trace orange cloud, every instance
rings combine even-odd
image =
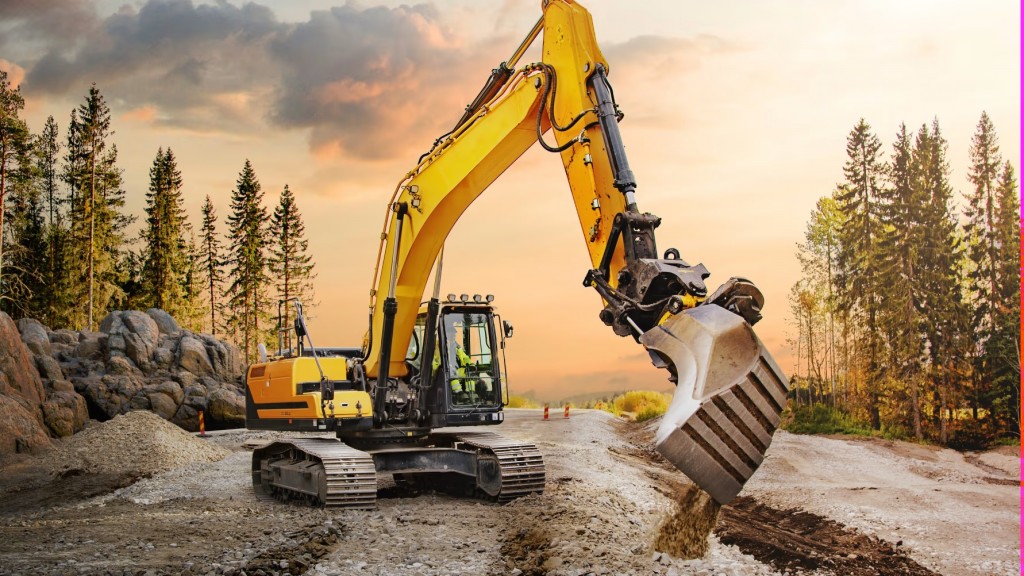
[[[152,123],[156,118],[157,110],[155,106],[149,105],[145,105],[125,112],[122,116],[125,120],[146,123]]]
[[[23,81],[25,77],[25,70],[20,66],[5,59],[0,58],[0,71],[6,72],[11,86],[18,87]]]

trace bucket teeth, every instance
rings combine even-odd
[[[706,305],[682,312],[641,336],[640,340],[651,353],[656,365],[667,366],[677,384],[676,393],[657,433],[654,447],[666,458],[721,504],[730,502],[760,465],[780,420],[788,391],[787,379],[751,328],[741,317],[715,305]]]

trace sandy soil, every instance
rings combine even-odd
[[[546,492],[504,505],[403,490],[384,477],[376,511],[330,511],[255,500],[250,485],[248,442],[273,436],[267,433],[224,432],[203,441],[230,454],[215,462],[202,461],[213,451],[194,449],[204,456],[180,466],[176,451],[174,466],[146,463],[158,472],[141,479],[137,463],[119,474],[116,469],[28,459],[5,463],[0,478],[0,574],[425,574],[615,574],[772,575],[786,573],[849,574],[1017,574],[1019,552],[1018,455],[1004,450],[968,456],[914,445],[778,434],[765,463],[736,502],[722,509],[704,557],[687,561],[655,550],[653,544],[665,535],[664,526],[687,517],[674,506],[688,490],[685,478],[649,451],[650,428],[624,424],[601,412],[575,411],[570,419],[541,420],[540,411],[508,410],[506,424],[489,430],[537,443],[548,465]]]

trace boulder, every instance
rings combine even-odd
[[[168,395],[155,389],[151,388],[147,390],[146,398],[148,398],[151,410],[165,420],[171,420],[178,410],[178,404]]]
[[[83,429],[89,418],[87,406],[84,398],[80,395],[73,391],[54,391],[48,395],[47,399],[43,406],[44,419],[48,428],[53,435],[59,437],[69,436]]]
[[[49,333],[49,336],[51,344],[58,344],[74,346],[79,342],[79,333],[76,331],[68,329],[61,329]]]
[[[116,374],[123,375],[136,373],[137,371],[135,366],[129,358],[122,356],[113,356],[106,362],[106,369],[108,374]]]
[[[17,453],[30,452],[36,452],[51,446],[51,442],[42,424],[28,411],[11,397],[0,394],[0,456],[5,456]]]
[[[35,355],[34,358],[36,366],[45,388],[50,383],[66,379],[59,364],[53,356],[45,355]]]
[[[178,350],[178,365],[184,370],[196,375],[205,375],[212,374],[214,370],[209,358],[206,347],[197,339],[191,336],[185,336],[179,341]]]
[[[41,355],[51,355],[51,350],[50,340],[46,329],[41,323],[34,319],[28,318],[18,320],[17,325],[20,332],[22,341],[32,354]]]
[[[0,395],[9,397],[23,407],[28,414],[39,424],[43,424],[41,405],[45,396],[43,385],[34,362],[30,358],[14,322],[7,314],[0,312]]]
[[[121,312],[121,319],[130,332],[139,335],[147,346],[152,349],[156,347],[159,339],[160,331],[155,321],[147,314],[139,311],[132,310]]]
[[[84,331],[80,333],[80,338],[74,351],[74,355],[79,358],[86,359],[98,360],[102,358],[106,344],[107,336],[102,333],[96,333]]]
[[[208,407],[208,421],[220,426],[232,427],[244,425],[245,417],[245,399],[239,392],[226,388],[218,388],[209,394]]]
[[[173,317],[165,311],[157,308],[150,308],[145,312],[156,324],[160,333],[171,336],[178,336],[181,332],[181,328]]]

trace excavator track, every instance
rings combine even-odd
[[[299,499],[335,508],[370,509],[375,508],[377,488],[376,471],[372,456],[332,438],[305,438],[272,442],[254,450],[252,465],[253,488],[258,498],[263,499],[271,497],[281,500]]]
[[[455,441],[484,452],[481,459],[492,455],[496,458],[500,474],[500,487],[495,498],[498,502],[505,503],[531,493],[543,493],[545,481],[545,467],[542,455],[534,444],[518,441],[488,432],[455,433]]]

